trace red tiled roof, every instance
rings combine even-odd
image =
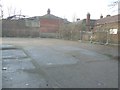
[[[108,23],[119,22],[120,20],[120,14],[118,14],[118,15],[106,17],[101,19],[98,19],[95,23],[95,25],[98,25]]]

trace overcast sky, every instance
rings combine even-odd
[[[4,17],[8,17],[9,16],[9,12],[12,16],[15,12],[15,14],[20,14],[20,11],[22,15],[33,16],[41,16],[46,14],[47,13],[47,9],[50,8],[51,12],[51,14],[64,18],[67,18],[70,22],[71,20],[72,22],[73,18],[78,18],[82,19],[86,18],[86,14],[89,12],[91,15],[91,19],[97,19],[99,18],[101,14],[105,17],[108,14],[114,15],[117,14],[117,10],[116,12],[115,9],[110,9],[112,8],[108,7],[109,4],[115,0],[4,0],[2,1]]]

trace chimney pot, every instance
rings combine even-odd
[[[105,17],[110,17],[112,15],[108,15]]]
[[[77,21],[81,20],[79,19],[81,18],[77,18]]]

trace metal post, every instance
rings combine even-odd
[[[72,30],[71,32],[71,41],[72,39]]]
[[[109,30],[107,30],[107,37],[106,44],[104,45],[108,45],[109,42],[108,39]]]
[[[80,41],[82,41],[82,29],[80,32]]]

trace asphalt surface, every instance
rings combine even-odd
[[[53,39],[30,38],[29,38],[3,38],[2,41],[3,45],[1,46],[3,50],[2,51],[2,87],[5,88],[117,88],[118,86],[118,62],[115,57],[118,55],[117,47],[115,46],[109,46],[99,45],[88,43],[83,43],[76,41],[72,41]]]

